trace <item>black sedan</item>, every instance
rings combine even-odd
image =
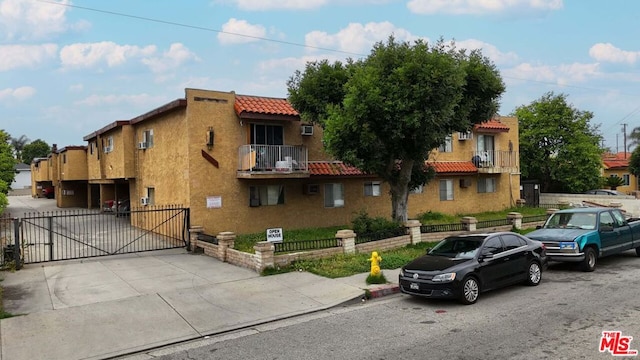
[[[403,266],[398,277],[401,292],[409,295],[432,298],[456,298],[465,304],[474,304],[482,292],[517,283],[525,283],[534,287],[540,283],[542,271],[546,268],[547,262],[544,244],[512,232],[498,232],[496,233],[452,236],[444,239],[424,255]]]

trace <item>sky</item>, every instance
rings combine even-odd
[[[237,94],[287,98],[286,81],[308,62],[326,59],[332,62],[366,57],[376,42],[384,41],[392,34],[399,41],[425,40],[432,43],[441,38],[463,49],[480,49],[498,68],[507,88],[501,99],[500,115],[509,115],[519,106],[527,105],[549,92],[566,95],[569,103],[576,109],[593,113],[592,125],[598,126],[605,146],[612,151],[623,151],[625,135],[640,124],[640,26],[640,0],[605,1],[601,0],[186,0],[0,0],[0,127],[14,137],[24,135],[32,141],[38,139],[57,146],[86,145],[82,137],[117,120],[128,120],[184,96],[185,88],[233,91]]]

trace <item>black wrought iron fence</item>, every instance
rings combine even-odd
[[[456,223],[452,224],[429,224],[420,226],[421,233],[447,232],[450,231],[464,231],[465,229],[464,224],[460,223]]]
[[[213,235],[209,235],[204,233],[199,233],[197,237],[198,240],[213,244],[218,245],[218,241],[217,237]]]
[[[542,215],[528,216],[522,218],[522,223],[528,223],[544,221],[548,218],[548,215],[544,214],[546,215]]]
[[[334,238],[330,238],[326,239],[307,240],[297,241],[292,241],[274,242],[275,253],[279,253],[299,251],[323,249],[337,247],[341,247],[342,245],[340,239]]]
[[[361,234],[357,234],[355,243],[360,244],[390,238],[405,235],[407,230],[403,227],[395,229],[389,229],[373,232]]]
[[[493,227],[509,225],[511,225],[511,220],[507,219],[499,219],[495,220],[490,220],[478,221],[476,225],[477,229]]]

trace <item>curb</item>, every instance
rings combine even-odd
[[[384,285],[369,289],[370,297],[373,298],[378,298],[383,296],[390,295],[397,293],[399,293],[399,285],[397,284],[386,284],[388,285]]]

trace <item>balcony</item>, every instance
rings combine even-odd
[[[273,178],[305,178],[309,177],[308,162],[308,151],[306,147],[302,146],[280,145],[258,145],[257,144],[240,146],[238,150],[238,159],[237,178],[252,178],[256,179]]]
[[[519,172],[519,153],[515,151],[491,150],[486,151],[476,151],[471,154],[471,161],[478,169],[478,173],[515,173]]]

